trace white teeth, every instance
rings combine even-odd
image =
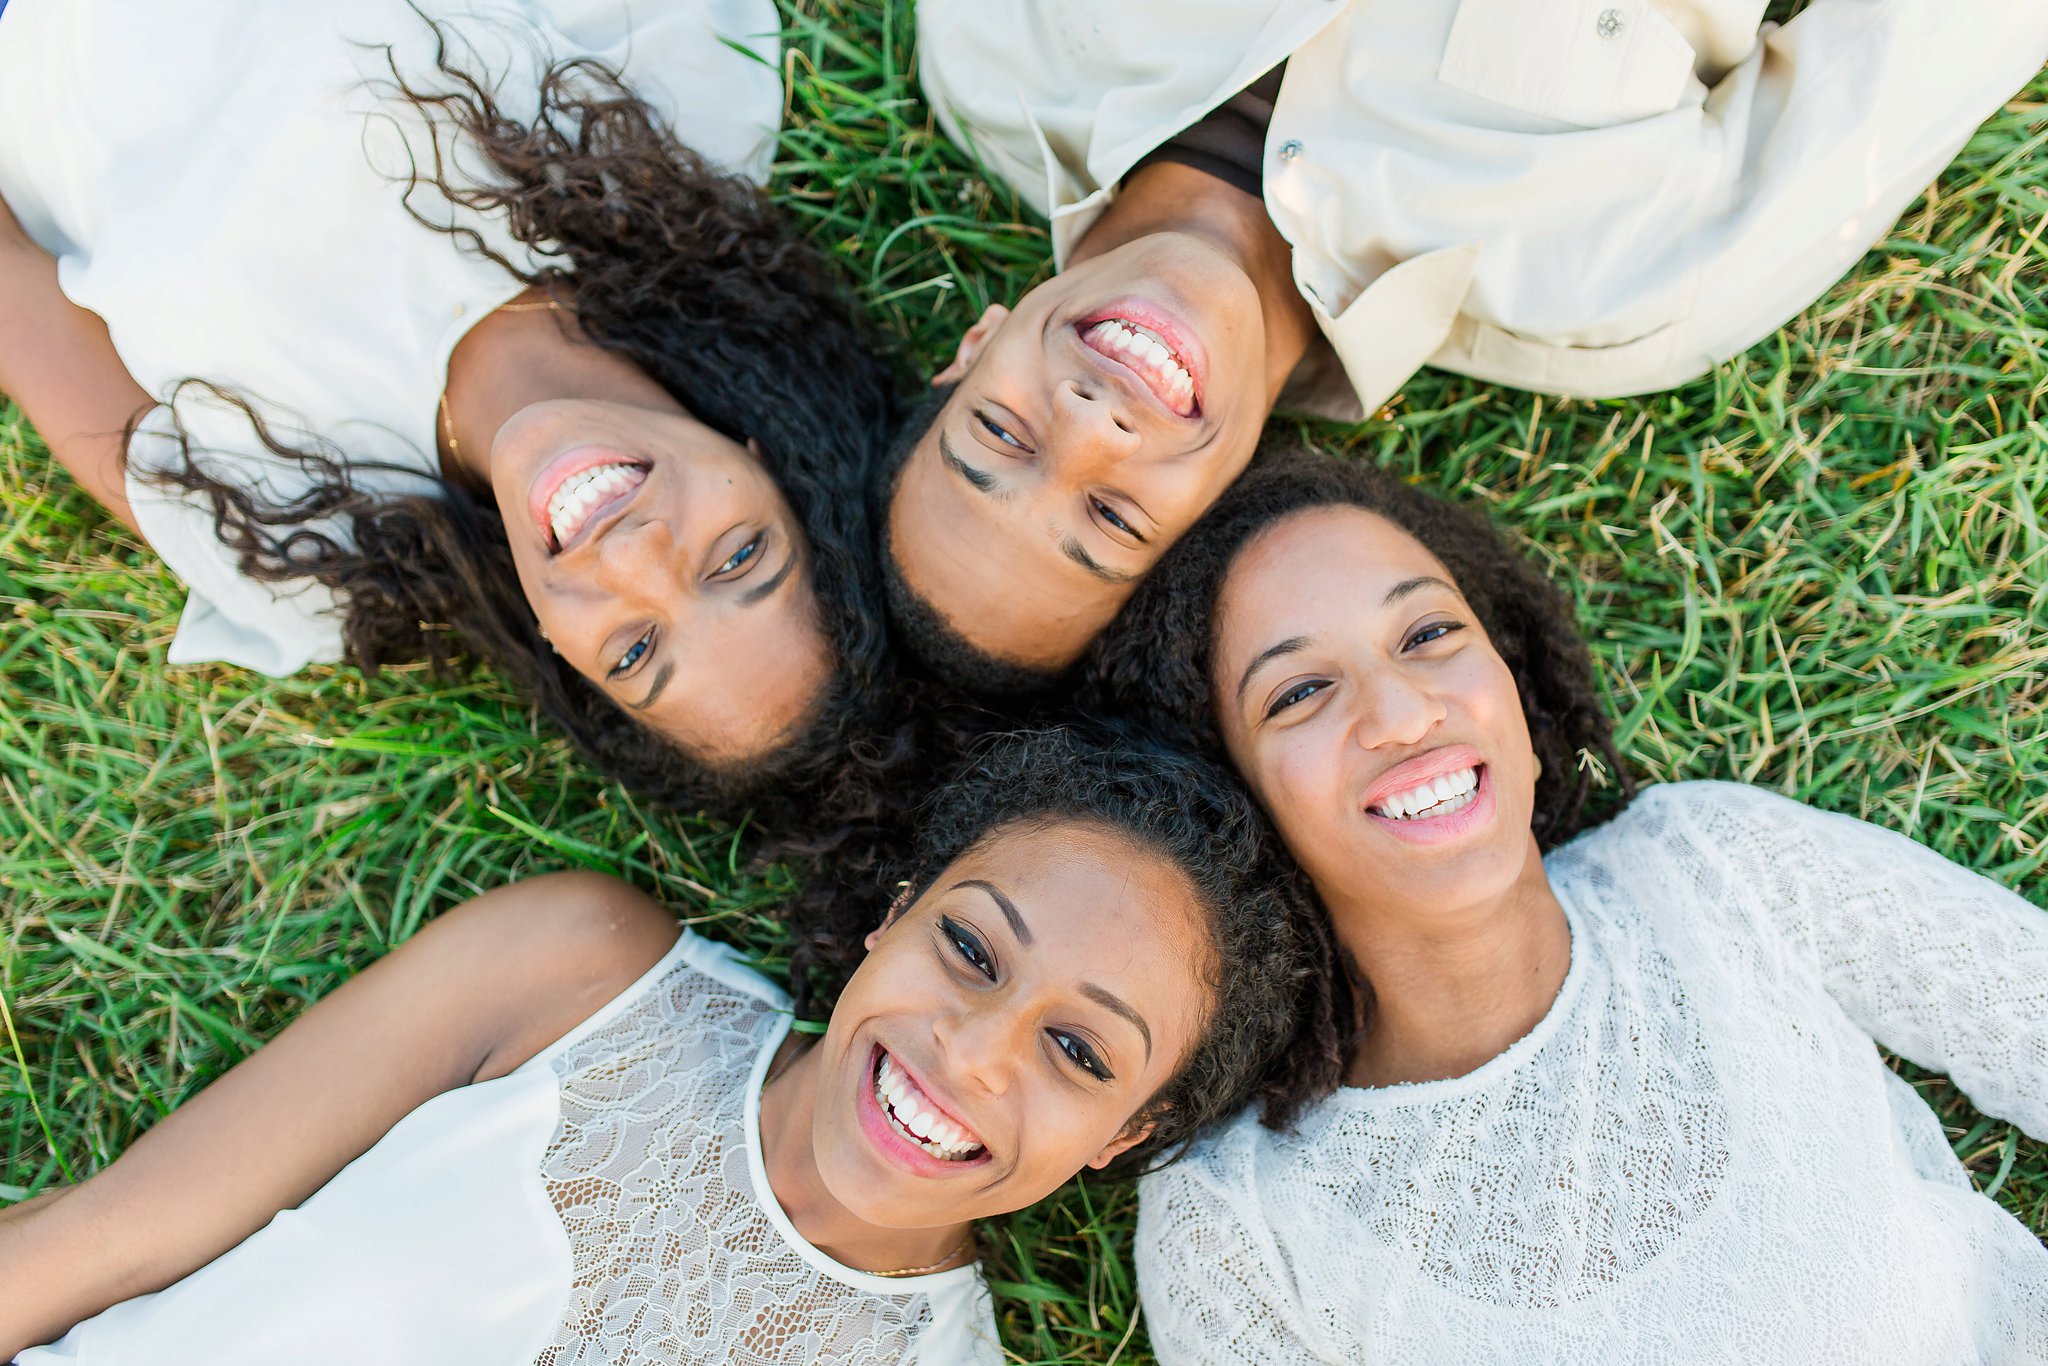
[[[557,547],[565,544],[581,530],[588,513],[594,508],[615,498],[644,479],[645,473],[639,466],[625,462],[597,466],[579,472],[563,482],[550,499],[548,509],[549,526]]]
[[[1413,788],[1393,794],[1373,805],[1372,810],[1381,815],[1396,820],[1431,818],[1452,814],[1470,804],[1476,793],[1478,774],[1474,766],[1421,783]]]
[[[876,1094],[893,1126],[913,1142],[943,1160],[962,1160],[979,1155],[984,1148],[957,1125],[924,1105],[927,1100],[900,1068],[896,1067],[888,1054],[884,1054],[874,1082]]]
[[[1180,359],[1156,333],[1123,319],[1112,318],[1093,325],[1088,330],[1088,336],[1103,349],[1119,354],[1145,373],[1153,388],[1177,410],[1190,408],[1194,397],[1193,378]]]

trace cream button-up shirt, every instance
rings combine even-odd
[[[1061,266],[1140,158],[1283,60],[1288,63],[1265,144],[1264,195],[1272,219],[1293,248],[1294,278],[1343,367],[1300,405],[1338,419],[1374,412],[1424,363],[1532,390],[1612,397],[1670,387],[1747,348],[1817,297],[1877,239],[1983,121],[2048,61],[2048,0],[1816,0],[1784,26],[1764,22],[1764,0],[1034,0],[923,0],[917,10],[923,86],[946,131],[1048,218]]]

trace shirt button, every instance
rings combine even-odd
[[[1597,17],[1595,26],[1597,34],[1604,39],[1610,39],[1619,35],[1625,26],[1625,20],[1619,10],[1611,8],[1603,11]]]
[[[466,305],[457,302],[452,309],[453,316],[460,318],[466,313]]]
[[[1299,140],[1289,139],[1280,146],[1277,153],[1280,160],[1292,162],[1302,154],[1303,146]]]

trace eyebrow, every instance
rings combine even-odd
[[[669,684],[674,672],[674,664],[665,661],[657,671],[649,691],[641,701],[627,703],[637,710],[645,710],[652,706]]]
[[[1269,647],[1254,658],[1245,669],[1236,690],[1236,699],[1241,704],[1254,674],[1267,663],[1280,656],[1296,652],[1306,647],[1311,642],[1308,636],[1295,636],[1281,641]]]
[[[1091,983],[1083,983],[1080,989],[1085,996],[1123,1018],[1135,1026],[1143,1038],[1148,1063],[1152,1055],[1153,1047],[1152,1035],[1146,1022],[1133,1008],[1109,991]]]
[[[1007,497],[1008,491],[999,481],[987,473],[968,464],[959,457],[942,430],[937,440],[943,464],[979,491],[993,498],[1001,499]]]
[[[781,567],[770,578],[740,594],[738,600],[741,606],[751,606],[772,594],[790,575],[797,564],[800,555],[793,549]]]
[[[1060,548],[1065,556],[1076,563],[1098,580],[1108,584],[1119,585],[1128,584],[1135,581],[1138,576],[1109,568],[1095,560],[1076,538],[1068,536],[1061,539]]]
[[[1020,943],[1028,947],[1034,943],[1032,934],[1014,904],[1007,895],[994,885],[982,879],[967,879],[954,884],[953,890],[971,888],[981,890],[994,900],[1004,916],[1012,933]]]
[[[1389,606],[1426,587],[1432,586],[1441,587],[1463,598],[1456,586],[1437,576],[1431,575],[1420,575],[1408,579],[1394,585],[1383,597],[1382,606]]]
[[[1148,1024],[1138,1012],[1110,991],[1092,983],[1083,983],[1080,988],[1084,996],[1130,1022],[1142,1036],[1148,1063],[1153,1053],[1153,1039]],[[954,884],[953,890],[971,888],[983,891],[995,901],[1019,942],[1027,947],[1033,944],[1033,937],[1014,904],[998,887],[982,879],[967,879]]]

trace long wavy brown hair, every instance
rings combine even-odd
[[[830,260],[802,240],[755,185],[710,167],[613,71],[591,59],[543,60],[535,117],[512,118],[494,96],[491,74],[465,68],[445,27],[423,17],[438,39],[431,73],[404,73],[386,49],[393,109],[418,111],[430,129],[399,192],[423,228],[446,233],[573,311],[588,339],[636,364],[700,419],[733,440],[753,439],[809,536],[812,582],[838,667],[801,733],[774,754],[740,769],[710,767],[634,721],[551,651],[520,587],[495,503],[453,483],[433,495],[395,496],[364,491],[344,450],[324,443],[289,444],[257,420],[259,441],[312,479],[304,496],[273,504],[208,471],[191,447],[159,480],[209,501],[218,535],[247,577],[274,584],[313,578],[336,592],[348,658],[366,669],[422,658],[444,669],[479,661],[496,669],[555,722],[602,772],[661,801],[683,806],[763,804],[800,818],[803,791],[831,781],[887,689],[885,639],[862,491],[868,467],[893,424],[893,350],[857,316]],[[415,195],[498,216],[544,264],[526,269],[415,205]],[[490,171],[480,184],[457,178],[451,157],[458,138]],[[350,527],[352,542],[305,524],[330,518]],[[205,387],[255,415],[247,402],[210,382]]]

